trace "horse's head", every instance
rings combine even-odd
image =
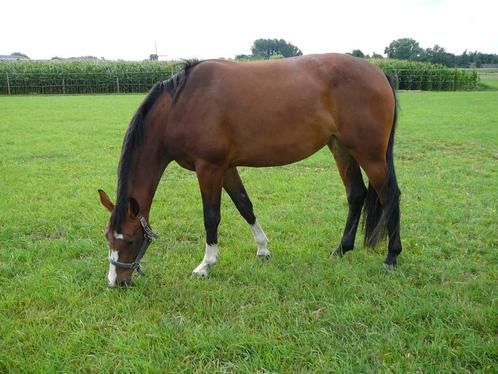
[[[104,230],[104,234],[109,244],[109,264],[108,280],[109,286],[113,287],[117,285],[121,286],[130,284],[133,271],[135,270],[143,275],[140,265],[140,261],[153,238],[157,236],[151,229],[146,220],[141,214],[139,204],[133,197],[128,200],[128,211],[120,226],[119,232],[113,227],[111,221]],[[108,196],[104,191],[99,190],[100,200],[103,205],[113,214],[115,207]]]

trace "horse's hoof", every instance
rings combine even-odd
[[[269,253],[261,254],[257,254],[257,258],[263,261],[267,261],[271,259],[272,255],[272,254],[268,252]]]
[[[335,251],[331,253],[331,257],[343,257],[347,252],[352,250],[354,248],[347,246],[346,247],[341,244],[336,248],[336,250]]]
[[[268,249],[264,249],[262,250],[258,250],[256,255],[258,256],[256,257],[264,260],[267,260],[271,258],[272,254],[271,253]]]
[[[209,274],[206,269],[202,271],[193,271],[192,273],[192,277],[199,278],[207,278]]]
[[[384,267],[390,269],[394,269],[397,263],[396,258],[396,256],[394,256],[388,255],[384,262]]]
[[[192,276],[195,277],[200,278],[204,278],[208,277],[209,274],[207,266],[202,268],[197,268],[192,272]]]
[[[262,261],[268,261],[270,260],[272,256],[271,254],[266,254],[268,255],[257,255],[257,258],[261,260]]]
[[[342,249],[342,247],[338,246],[335,251],[333,251],[330,255],[331,258],[339,258],[343,257],[344,253]]]

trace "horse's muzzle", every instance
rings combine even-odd
[[[126,287],[132,285],[133,282],[131,276],[117,282],[117,285],[120,287]]]

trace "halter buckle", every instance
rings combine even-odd
[[[145,237],[146,236],[151,239],[154,238],[158,238],[159,236],[158,234],[154,232],[143,215],[140,214],[137,216],[142,227],[145,233]]]
[[[141,276],[145,276],[145,274],[140,264],[138,262],[137,265],[136,270]]]

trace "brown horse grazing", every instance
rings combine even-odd
[[[112,213],[106,234],[110,246],[108,279],[110,286],[128,284],[133,270],[141,271],[139,262],[154,235],[147,222],[154,194],[166,166],[173,160],[185,168],[196,172],[202,197],[206,238],[205,257],[192,274],[206,276],[209,267],[217,262],[217,230],[220,219],[221,189],[225,189],[250,227],[257,243],[257,256],[268,256],[267,239],[253,212],[253,206],[238,174],[236,166],[260,167],[284,165],[305,159],[325,146],[329,147],[335,159],[347,193],[349,212],[341,242],[333,254],[339,256],[353,249],[358,224],[363,205],[365,214],[365,246],[373,246],[387,233],[389,238],[386,265],[393,267],[402,248],[399,231],[399,192],[393,162],[393,147],[396,118],[396,97],[390,81],[379,68],[361,59],[339,54],[323,54],[260,62],[240,63],[218,60],[188,62],[182,71],[168,80],[156,84],[135,113],[125,137],[118,172],[117,201],[115,207],[104,191],[99,191],[101,202]],[[369,188],[365,188],[360,167],[364,170],[369,181]]]

